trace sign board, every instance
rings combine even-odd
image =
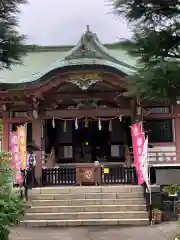
[[[104,168],[103,172],[105,173],[103,174],[109,174],[109,168]]]

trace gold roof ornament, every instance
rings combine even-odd
[[[84,74],[80,74],[76,75],[74,74],[70,76],[69,75],[69,79],[68,81],[76,85],[82,90],[85,90],[83,91],[90,89],[88,88],[100,81],[102,81],[102,79],[100,75],[95,73],[84,73],[86,74],[82,73]]]

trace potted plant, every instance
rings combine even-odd
[[[163,191],[168,194],[168,196],[174,197],[177,196],[178,191],[180,190],[180,186],[176,184],[172,184],[174,185],[168,185],[164,187]]]
[[[152,214],[152,218],[155,224],[161,223],[162,219],[162,211],[158,209],[153,209]]]

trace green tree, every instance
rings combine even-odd
[[[24,4],[28,2],[25,0],[1,0],[0,3],[0,69],[5,68],[10,68],[12,65],[21,63],[21,58],[25,53],[26,47],[25,49],[24,44],[25,36],[20,34],[17,29],[18,29],[18,20],[19,8],[20,4]]]
[[[139,97],[143,99],[145,98],[152,99],[166,99],[175,100],[180,97],[180,42],[180,1],[178,0],[111,0],[114,13],[118,16],[125,18],[132,30],[133,35],[130,41],[126,39],[118,44],[119,46],[127,50],[132,56],[136,57],[139,63],[137,72],[134,76],[128,77],[132,85],[132,89],[139,93]]]

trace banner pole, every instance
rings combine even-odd
[[[152,199],[151,184],[150,171],[149,156],[149,149],[148,147],[147,156],[148,170],[148,178],[149,192],[149,208],[151,209],[149,209],[151,217],[150,221],[150,225],[153,225],[152,212]]]
[[[22,187],[24,187],[24,197],[26,198],[27,181],[27,175],[26,177],[27,173],[27,124],[25,123],[18,127],[18,139],[19,147],[19,151],[21,158],[21,171],[22,169],[24,174],[23,178]],[[23,138],[23,142],[22,140]]]
[[[24,126],[25,130],[25,134],[26,138],[25,137],[26,143],[25,142],[26,146],[26,163],[25,170],[24,171],[25,175],[24,178],[25,176],[24,183],[24,189],[25,193],[24,196],[25,194],[25,199],[28,200],[27,193],[27,176],[26,176],[28,171],[27,170],[27,123],[25,123]]]

